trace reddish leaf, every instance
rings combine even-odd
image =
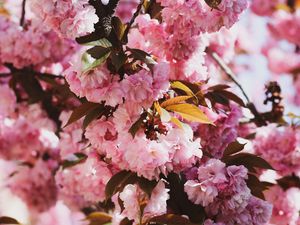
[[[242,144],[237,141],[230,143],[226,148],[224,151],[223,156],[224,159],[227,156],[234,154],[243,150],[245,145],[247,144]]]
[[[140,118],[130,127],[129,132],[132,136],[134,138],[138,130],[139,130],[143,123],[143,120],[145,120],[147,116],[147,113],[142,113],[144,114],[141,114]]]
[[[0,224],[20,224],[16,219],[9,217],[5,216],[1,216],[3,217],[0,217]]]
[[[218,90],[217,93],[218,93],[226,98],[235,102],[240,105],[240,106],[245,107],[245,105],[242,99],[233,93],[225,90]]]
[[[224,162],[229,165],[243,165],[249,169],[251,171],[253,171],[254,167],[274,170],[272,166],[266,161],[262,158],[258,156],[252,154],[246,153],[238,153],[238,154],[227,156],[229,157],[224,158]]]
[[[274,184],[266,182],[261,182],[256,176],[252,174],[248,174],[248,178],[246,182],[247,184],[247,185],[251,191],[251,194],[255,196],[264,200],[265,199],[264,196],[263,191],[267,190],[267,189]]]
[[[85,130],[90,123],[96,119],[100,117],[105,113],[105,109],[104,105],[99,105],[99,106],[95,108],[88,112],[84,119],[83,124],[82,126],[84,130]]]
[[[207,89],[210,90],[215,91],[218,90],[222,90],[230,88],[230,86],[222,84],[217,84],[219,85],[212,86]]]
[[[278,184],[285,190],[286,190],[292,187],[296,187],[300,189],[300,178],[294,174],[290,176],[286,176],[278,180],[277,181]]]
[[[99,104],[90,102],[85,102],[87,103],[84,103],[80,106],[78,108],[74,109],[67,123],[64,127],[65,127],[76,121],[80,119],[88,113],[94,109],[99,106]]]
[[[127,184],[131,184],[137,182],[138,178],[136,174],[129,171],[124,171],[126,170],[122,171],[121,171],[113,176],[108,182],[105,189],[106,198],[108,199],[112,197],[113,195],[119,191],[123,190],[123,189]]]

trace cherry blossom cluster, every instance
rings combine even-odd
[[[299,48],[300,10],[298,1],[224,0],[34,0],[0,0],[0,117],[0,180],[0,199],[9,192],[26,210],[26,219],[7,211],[0,200],[0,225],[8,220],[37,225],[89,225],[100,224],[123,225],[177,224],[232,225],[300,225],[300,118],[296,111],[288,114],[284,109],[299,104],[300,82],[299,76],[300,60]],[[236,60],[243,55],[250,57],[253,52],[265,57],[269,70],[276,77],[283,74],[292,74],[295,94],[287,98],[277,82],[271,82],[264,93],[255,92],[257,98],[252,101],[245,92],[235,75],[251,69]],[[238,22],[241,17],[266,20],[267,41],[254,49],[249,38],[251,32],[242,21]],[[264,107],[255,104],[264,102],[268,106]]]

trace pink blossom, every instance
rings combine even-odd
[[[164,181],[160,180],[152,191],[151,196],[147,205],[144,210],[144,217],[146,218],[150,218],[156,216],[157,216],[168,213],[167,212],[167,201],[169,198],[169,193],[168,195],[169,189],[166,189]]]
[[[22,28],[10,21],[9,21],[2,17],[0,17],[0,32],[5,34],[0,36],[0,63],[12,63],[15,67],[20,68],[32,66],[35,66],[39,68],[42,66],[48,66],[52,64],[52,63],[56,63],[68,58],[75,50],[75,46],[73,41],[62,39],[57,36],[54,32],[46,29],[35,21],[26,29],[22,30]],[[27,52],[22,50],[27,49]]]
[[[253,196],[250,197],[247,207],[241,212],[239,213],[234,213],[230,215],[225,215],[218,219],[218,221],[221,221],[226,224],[243,224],[256,225],[267,224],[269,221],[271,217],[272,213],[272,205],[269,203]]]
[[[211,9],[205,5],[206,14],[205,21],[207,23],[203,23],[204,29],[209,32],[214,32],[220,30],[221,27],[224,26],[228,29],[239,19],[239,15],[248,7],[248,1],[246,0],[223,0],[219,6],[218,7],[219,11],[215,9],[211,11]]]
[[[220,222],[216,223],[210,219],[208,219],[204,221],[204,225],[226,225],[223,223],[218,223]]]
[[[250,190],[247,186],[245,181],[248,177],[247,172],[249,171],[243,166],[229,166],[226,170],[226,174],[227,182],[218,186],[218,195],[214,202],[211,203],[206,209],[207,213],[211,215],[217,215],[219,211],[224,212],[223,216],[224,215],[232,213],[238,213],[243,211],[246,207],[251,196]]]
[[[111,119],[107,120],[103,117],[100,119],[92,122],[87,128],[85,134],[86,138],[88,138],[92,145],[92,146],[96,148],[99,152],[104,151],[105,147],[109,145],[110,144],[115,144],[115,142],[114,142],[117,138],[118,137],[118,133],[116,129],[114,124]]]
[[[44,22],[44,24],[55,30],[59,34],[65,37],[72,38],[78,37],[94,31],[94,24],[98,22],[99,19],[95,13],[95,9],[90,5],[88,4],[88,0],[74,0],[76,1],[68,0],[48,0],[42,2],[38,0],[32,0],[31,3],[31,8],[34,13]]]
[[[287,175],[299,171],[299,165],[298,163],[300,155],[299,152],[299,136],[298,131],[290,127],[281,128],[277,128],[271,125],[264,128],[260,128],[257,133],[256,138],[254,142],[254,148],[257,154],[261,155],[265,159],[270,163],[279,174],[283,175]]]
[[[66,127],[64,127],[66,125],[69,118],[70,118],[71,112],[72,111],[63,111],[60,116],[60,120],[61,120],[64,128],[62,130],[59,135],[60,135],[59,146],[60,151],[60,155],[63,159],[70,155],[81,151],[85,146],[85,144],[81,142],[83,133],[82,128],[82,120],[77,121],[71,124]]]
[[[284,3],[284,1],[280,0],[252,0],[251,6],[251,10],[255,13],[260,16],[268,16],[272,15],[272,13],[276,11],[276,7],[281,3]]]
[[[119,195],[119,197],[123,203],[124,209],[121,213],[120,211],[119,205],[117,201],[114,202],[117,206],[117,214],[122,217],[126,217],[130,220],[134,220],[134,224],[138,224],[141,221],[147,221],[147,219],[167,213],[167,201],[169,198],[168,189],[166,189],[164,183],[161,179],[155,187],[151,195],[150,200],[146,195],[140,188],[136,185],[129,184],[125,186],[123,190]],[[146,206],[142,212],[141,205],[142,202],[146,202]],[[114,198],[116,201],[116,196]]]
[[[59,195],[70,207],[79,209],[78,208],[87,206],[90,204],[105,200],[105,186],[112,176],[112,173],[107,164],[99,159],[98,154],[90,153],[86,161],[69,168],[59,170],[56,175],[55,178],[58,187]]]
[[[71,212],[69,208],[60,201],[58,203],[49,210],[39,215],[37,220],[36,225],[54,225],[52,224],[59,225],[86,225],[86,221],[83,221],[85,217],[83,213],[79,212]]]
[[[272,72],[276,74],[289,73],[295,70],[300,67],[300,59],[299,54],[293,51],[286,50],[280,47],[277,42],[271,41],[262,49],[263,54],[267,57],[268,61],[268,66],[271,71]],[[284,60],[289,57],[289,60]],[[292,48],[295,46],[289,46]]]
[[[126,76],[123,80],[120,81],[118,76],[111,74],[109,70],[106,68],[106,64],[100,66],[94,69],[88,71],[84,71],[84,64],[78,56],[75,57],[71,67],[64,72],[67,80],[70,85],[70,89],[76,94],[81,97],[86,97],[89,101],[101,103],[105,100],[107,105],[115,106],[123,103],[123,99],[133,102],[142,106],[149,107],[153,101],[158,99],[169,87],[168,77],[169,71],[169,66],[167,62],[162,62],[155,65],[154,66],[152,75],[150,71],[142,70],[135,74],[130,76]]]
[[[130,220],[133,220],[138,221],[141,216],[141,211],[139,203],[139,195],[142,194],[141,192],[136,185],[129,184],[124,187],[123,191],[119,194],[119,198],[123,201],[124,207],[122,214]]]
[[[8,116],[13,113],[16,107],[16,98],[14,92],[7,86],[9,85],[0,85],[0,91],[1,95],[0,102],[0,118]]]
[[[43,145],[39,138],[40,138],[41,134],[40,130],[35,128],[24,118],[20,118],[16,121],[11,123],[1,121],[0,128],[0,154],[2,158],[9,160],[21,160],[29,162],[35,161],[39,156],[42,152],[46,150]],[[30,142],[27,141],[30,140]]]
[[[292,43],[299,45],[300,43],[299,33],[300,31],[300,11],[299,9],[294,13],[290,13],[286,12],[283,10],[279,10],[273,17],[272,21],[269,25],[268,27],[274,37],[280,39],[284,39]]]
[[[222,184],[226,181],[225,168],[225,164],[220,161],[215,159],[211,159],[203,166],[199,167],[198,172],[198,180],[190,180],[185,183],[184,191],[188,194],[189,201],[190,200],[196,204],[201,204],[202,206],[206,206],[213,202],[218,195],[218,184]]]
[[[116,15],[121,19],[123,23],[125,23],[129,22],[138,5],[139,1],[137,0],[120,0],[116,9]]]
[[[33,169],[28,166],[21,166],[16,172],[8,181],[8,185],[12,192],[21,198],[28,206],[32,210],[36,212],[42,212],[47,210],[51,207],[55,205],[57,197],[57,191],[54,179],[52,175],[53,170],[53,166],[47,162],[40,160],[35,163]]]
[[[272,217],[270,222],[277,225],[286,225],[284,224],[296,225],[299,218],[299,212],[300,208],[299,203],[299,190],[296,188],[291,188],[285,191],[283,190],[278,186],[274,186],[271,188],[266,193],[266,199],[273,204],[273,208]]]
[[[83,72],[83,67],[80,56],[74,62],[72,66],[64,72],[67,80],[70,85],[70,89],[77,95],[80,97],[86,97],[89,101],[93,102],[97,102],[99,103],[103,101],[107,101],[107,104],[114,106],[122,102],[122,98],[123,94],[118,81],[117,77],[113,77],[107,69],[105,65],[103,65],[93,70],[87,72]]]
[[[213,122],[217,125],[215,126],[199,125],[197,133],[201,139],[201,143],[203,150],[207,152],[217,158],[221,158],[225,149],[229,143],[233,142],[237,137],[237,128],[239,123],[239,119],[242,117],[241,110],[235,105],[231,105],[231,111],[228,115],[220,114],[217,120]]]
[[[300,91],[300,79],[298,74],[298,77],[295,82],[295,85],[296,93],[294,97],[294,101],[296,105],[297,104],[299,107],[300,105],[300,99],[299,95]]]

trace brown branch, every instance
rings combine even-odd
[[[238,81],[235,74],[233,72],[225,63],[221,58],[216,52],[213,52],[209,49],[207,49],[206,52],[207,53],[211,56],[220,67],[225,73],[238,87],[239,88],[246,99],[249,105],[251,102],[249,98],[241,85]]]
[[[244,90],[242,86],[238,81],[235,74],[233,72],[226,64],[222,59],[217,53],[212,51],[208,48],[207,47],[206,52],[207,54],[211,56],[214,60],[220,67],[225,73],[238,87],[241,91],[245,98],[246,98],[247,102],[246,106],[251,112],[254,116],[255,120],[255,123],[259,126],[267,125],[266,121],[263,118],[263,117],[258,111],[253,103],[253,102],[250,101],[250,99]]]
[[[23,28],[25,20],[25,16],[26,8],[25,10],[26,6],[26,0],[23,0],[22,5],[22,11],[20,21],[20,26],[22,26]]]
[[[126,28],[124,32],[124,37],[128,37],[127,36],[136,18],[140,13],[145,0],[141,0],[138,6],[137,7],[137,8],[131,19]]]

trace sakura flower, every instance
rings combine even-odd
[[[112,176],[112,172],[111,171],[106,163],[100,160],[98,155],[94,153],[90,153],[86,161],[72,167],[61,170],[58,171],[55,177],[56,182],[58,186],[59,196],[64,200],[66,204],[73,208],[78,209],[103,200],[105,199],[105,195],[104,190],[107,183]],[[85,182],[81,181],[85,180]]]
[[[46,25],[53,29],[59,34],[64,37],[73,38],[85,35],[94,31],[94,24],[98,22],[99,18],[97,17],[95,9],[90,5],[88,4],[88,0],[74,0],[76,1],[68,0],[67,1],[61,0],[49,0],[41,2],[42,1],[34,0],[30,2],[32,10]]]

